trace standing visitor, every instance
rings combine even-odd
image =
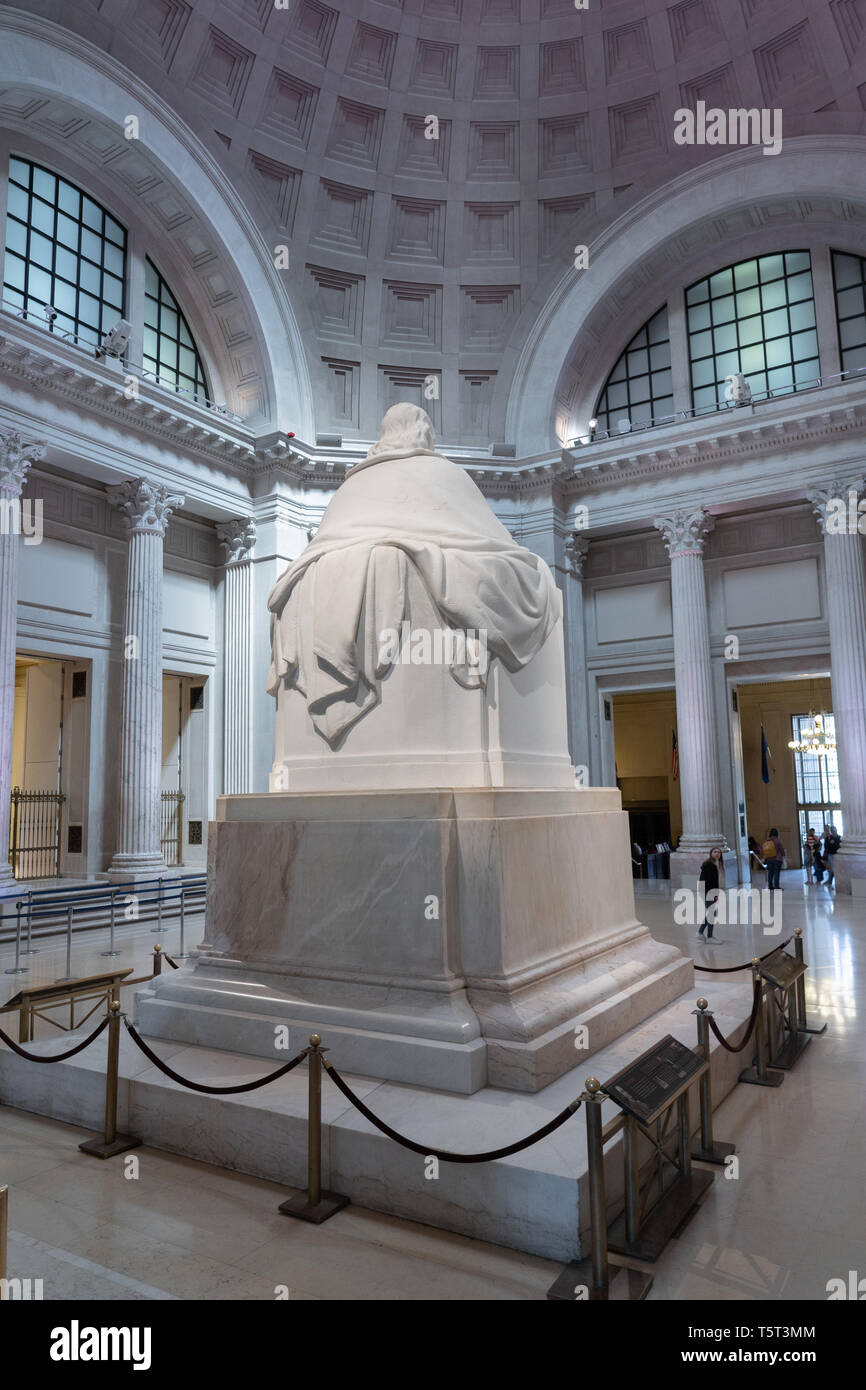
[[[819,883],[823,872],[823,864],[820,853],[821,843],[814,829],[809,826],[804,844],[804,865],[807,875],[807,882]]]
[[[716,920],[720,881],[720,871],[723,867],[722,850],[718,847],[714,847],[700,868],[699,882],[704,884],[705,900],[706,904],[704,922],[697,932],[697,937],[703,939],[703,934],[706,929],[708,942],[713,939],[713,930]]]
[[[762,847],[762,853],[766,864],[768,879],[767,883],[768,889],[773,891],[780,888],[780,875],[786,855],[786,850],[779,837],[778,829],[774,827],[770,829],[769,834]]]
[[[835,879],[834,858],[840,847],[841,840],[832,823],[824,825],[823,838],[823,858],[826,866],[827,874],[826,886],[830,888]]]

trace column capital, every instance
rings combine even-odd
[[[701,506],[696,508],[678,510],[666,516],[656,516],[653,521],[653,526],[661,532],[670,557],[691,554],[703,554],[705,537],[714,529],[715,521]]]
[[[43,457],[47,446],[43,441],[27,441],[16,431],[0,432],[0,488],[15,495],[20,496],[29,467]]]
[[[833,535],[850,533],[857,534],[860,517],[858,506],[860,497],[866,487],[866,480],[863,475],[853,475],[846,478],[840,478],[808,490],[806,496],[818,521],[822,535]]]
[[[588,553],[589,545],[589,539],[585,532],[573,530],[566,541],[564,548],[567,561],[569,574],[577,580],[582,580],[584,564]]]
[[[154,483],[145,478],[138,478],[107,487],[108,501],[120,510],[128,534],[152,533],[164,537],[172,511],[184,504],[185,497],[170,492],[166,486]]]
[[[256,537],[256,526],[253,518],[241,518],[219,524],[216,529],[219,542],[226,552],[225,565],[230,565],[249,560]]]

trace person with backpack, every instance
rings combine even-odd
[[[835,879],[834,858],[840,847],[841,840],[833,825],[829,823],[824,826],[823,837],[823,857],[827,872],[827,879],[826,886],[830,888]]]
[[[768,837],[763,843],[761,851],[766,864],[767,874],[767,888],[772,891],[780,888],[780,875],[783,862],[786,857],[786,850],[779,837],[778,829],[774,827],[770,829]]]

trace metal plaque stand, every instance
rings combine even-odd
[[[711,1172],[693,1172],[691,1166],[688,1092],[694,1081],[700,1081],[710,1069],[707,1059],[669,1035],[606,1083],[603,1090],[623,1109],[624,1211],[609,1229],[608,1247],[612,1251],[637,1260],[655,1262],[671,1237],[681,1228],[715,1177]],[[655,1150],[655,1172],[641,1188],[640,1176],[639,1137],[644,1136]],[[666,1182],[665,1164],[677,1169],[678,1175],[672,1182]],[[667,1151],[667,1145],[675,1138],[675,1157]],[[668,1131],[675,1111],[676,1130]],[[656,1195],[652,1205],[648,1205],[653,1187]]]
[[[764,1054],[765,1047],[764,1038],[765,1030],[763,988],[761,969],[761,961],[756,956],[752,962],[753,983],[761,992],[758,1003],[755,1030],[755,1060],[753,1065],[743,1070],[740,1074],[738,1080],[745,1083],[773,1087],[779,1087],[785,1078],[781,1071],[769,1069],[766,1065]]]
[[[769,986],[768,1007],[770,1014],[769,1038],[771,1066],[784,1070],[790,1070],[811,1041],[811,1035],[799,1032],[797,1018],[797,987],[807,970],[805,962],[789,956],[781,949],[763,963],[762,976]]]
[[[607,1240],[607,1208],[604,1169],[604,1145],[605,1135],[602,1125],[602,1108],[605,1097],[596,1078],[591,1077],[586,1080],[586,1090],[581,1097],[586,1115],[587,1144],[591,1229],[591,1255],[566,1266],[548,1291],[547,1299],[558,1301],[640,1301],[647,1297],[654,1278],[647,1273],[609,1264]]]

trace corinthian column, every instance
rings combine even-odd
[[[252,603],[252,572],[251,551],[255,541],[255,522],[251,519],[240,519],[217,526],[217,535],[226,552],[224,648],[223,794],[239,794],[252,792],[252,664],[251,641],[253,626]]]
[[[108,875],[119,879],[153,875],[166,867],[160,845],[160,802],[162,749],[163,540],[171,511],[183,504],[184,498],[141,478],[108,489],[109,500],[122,512],[129,540],[129,549],[124,627],[124,657],[121,720],[120,802],[116,851]]]
[[[46,446],[42,443],[25,442],[18,433],[0,433],[0,847],[0,888],[12,881],[14,876],[8,858],[14,704],[17,603],[20,532],[20,500],[24,482],[30,465],[42,457]]]
[[[671,860],[671,876],[693,877],[713,846],[727,848],[722,826],[719,751],[712,690],[712,675],[703,556],[705,538],[715,523],[701,508],[680,511],[654,520],[654,524],[661,532],[670,557],[677,724],[683,831],[676,851]]]
[[[862,477],[850,480],[836,482],[808,494],[823,534],[826,588],[830,639],[832,703],[836,732],[841,804],[844,820],[843,842],[835,861],[837,890],[866,897],[866,580],[860,524],[866,521],[856,510],[865,483]]]

